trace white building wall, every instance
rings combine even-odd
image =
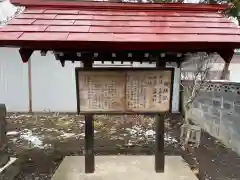
[[[0,103],[5,103],[7,106],[7,110],[10,111],[28,111],[28,65],[22,63],[20,56],[17,49],[4,48],[0,48]]]
[[[56,61],[54,56],[51,52],[47,53],[47,56],[40,56],[40,52],[36,51],[31,57],[32,77],[32,89],[33,111],[46,111],[69,112],[76,112],[77,110],[76,96],[75,75],[75,67],[80,66],[80,62],[75,62],[74,64],[70,62],[66,62],[64,67],[62,67],[59,61]]]
[[[240,61],[239,60],[239,63],[230,63],[229,69],[230,73],[229,80],[231,82],[240,82],[240,63],[239,65]],[[211,71],[212,70],[222,71],[224,67],[224,63],[217,63],[213,64]],[[240,60],[240,58],[238,59]]]
[[[76,112],[76,101],[75,80],[74,69],[80,62],[73,64],[69,62],[66,62],[66,66],[62,68],[59,62],[55,60],[54,56],[50,53],[45,57],[41,56],[39,52],[34,52],[31,59],[32,75],[32,102],[34,112],[41,111],[74,112]],[[22,63],[21,58],[19,54],[18,49],[8,48],[0,48],[0,103],[5,103],[9,112],[28,112],[29,108],[28,79],[28,63]]]
[[[180,93],[179,95],[180,87],[180,78],[181,72],[180,68],[175,67],[174,78],[173,91],[172,106],[172,112],[179,112],[179,97]]]
[[[230,81],[233,82],[240,82],[240,64],[230,64],[229,71],[230,69]]]
[[[239,51],[238,53],[234,55],[229,67],[230,74],[229,79],[229,81],[234,82],[240,82],[240,58]],[[224,67],[224,60],[218,55],[215,57],[217,58],[214,64],[209,64],[212,66],[210,66],[212,71],[222,71]],[[191,58],[194,59],[200,59],[197,56],[195,57],[190,57],[188,62],[185,62],[185,63],[184,67],[183,65],[184,71],[192,71],[196,70],[196,66],[195,65],[191,60]],[[191,75],[188,76],[191,77]],[[220,79],[220,76],[219,77]]]

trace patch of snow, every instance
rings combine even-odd
[[[84,127],[85,123],[84,121],[78,121],[78,125],[80,128]]]
[[[45,144],[44,147],[44,149],[47,149],[52,147],[52,145],[50,144]]]
[[[137,134],[137,130],[133,129],[130,129],[129,132],[132,136],[133,135]]]
[[[13,141],[11,142],[16,143],[18,139],[16,138],[12,138],[8,141]]]
[[[131,127],[133,128],[126,128],[126,130],[130,135],[134,136],[142,134],[144,130],[140,127],[136,126]]]
[[[153,130],[147,130],[144,134],[147,139],[151,141],[155,141],[156,135],[155,131]],[[175,144],[179,142],[175,139],[176,138],[170,136],[170,135],[165,133],[164,136],[164,141],[168,144]]]
[[[169,146],[170,144],[173,145],[177,146],[178,144],[178,140],[175,138],[170,136],[169,134],[165,133],[164,136],[164,140]]]
[[[164,141],[168,142],[174,144],[172,143],[177,143],[178,141],[174,138],[169,136],[165,136],[164,139]]]
[[[24,129],[21,133],[20,135],[20,139],[26,140],[27,141],[34,147],[41,148],[39,149],[44,149],[43,143],[40,139],[40,138],[34,135],[33,135],[32,131],[28,129]]]
[[[79,136],[84,137],[85,137],[85,133],[80,133]]]
[[[6,133],[7,136],[11,136],[18,135],[20,133],[16,131],[10,131]]]
[[[68,138],[76,136],[76,134],[74,133],[65,133],[61,135],[60,136],[64,138]]]
[[[145,136],[148,137],[155,137],[155,133],[156,135],[155,131],[151,130],[147,130],[145,133]]]
[[[13,158],[11,157],[7,164],[1,168],[0,169],[0,173],[1,173],[8,167],[17,160],[17,158]]]
[[[130,139],[126,145],[129,146],[133,146],[133,144],[131,140]]]
[[[44,131],[49,132],[54,132],[61,133],[58,129],[52,128],[42,128]]]
[[[22,118],[31,118],[33,116],[31,115],[24,114],[16,115],[18,114],[14,114],[9,117],[11,118],[17,118],[15,119]]]
[[[65,120],[69,117],[66,115],[67,116],[60,117],[58,120],[58,121]],[[57,114],[57,116],[58,116],[58,115]]]

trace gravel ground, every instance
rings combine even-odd
[[[14,179],[19,180],[49,180],[61,162],[64,156],[69,155],[82,155],[84,147],[84,122],[82,116],[72,115],[60,115],[56,113],[49,115],[32,115],[14,114],[8,117],[8,125],[9,153],[13,156],[18,157],[17,165],[20,170],[19,175]],[[236,153],[225,147],[218,141],[207,134],[203,132],[200,147],[194,151],[183,151],[180,146],[179,142],[180,126],[180,117],[173,117],[165,121],[165,154],[181,155],[187,162],[198,178],[202,180],[240,180],[240,158]],[[150,117],[132,116],[113,117],[99,116],[95,118],[95,148],[96,154],[153,154],[155,138],[154,127],[155,127],[154,118]]]

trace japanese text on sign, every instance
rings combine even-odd
[[[135,71],[121,69],[121,71],[111,71],[107,70],[95,71],[89,71],[85,70],[78,73],[78,82],[79,104],[80,112],[122,112],[120,113],[129,112],[164,112],[169,111],[170,105],[171,95],[172,77],[172,71],[168,70],[133,70]]]

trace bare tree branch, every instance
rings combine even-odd
[[[182,84],[180,85],[184,86],[184,90],[186,94],[187,92],[187,99],[184,103],[184,107],[187,112],[190,108],[191,108],[192,104],[195,99],[199,94],[202,87],[207,81],[208,79],[209,73],[214,63],[216,62],[217,58],[214,54],[208,55],[205,53],[199,53],[198,56],[198,58],[193,60],[188,66],[192,66],[192,68],[189,68],[193,71],[187,72],[182,71],[183,79],[183,80],[187,80],[192,82],[190,83],[185,86]],[[188,124],[188,117],[185,117],[185,123]]]

